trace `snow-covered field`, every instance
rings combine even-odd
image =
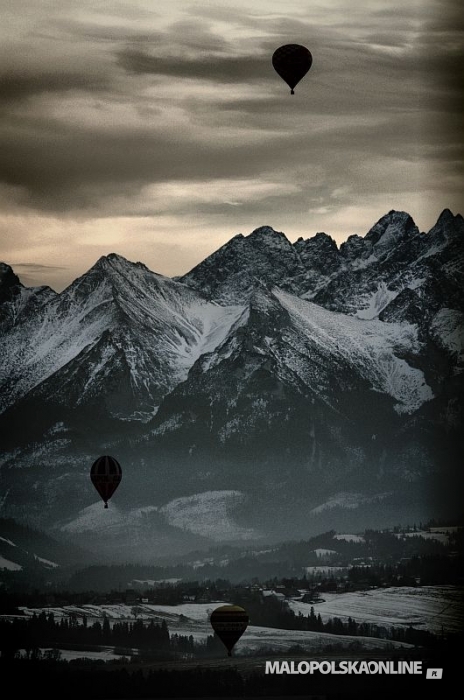
[[[364,622],[375,624],[382,627],[411,627],[436,633],[458,631],[464,624],[463,588],[448,586],[427,587],[397,587],[339,594],[324,593],[325,602],[312,605],[295,600],[289,601],[290,608],[297,614],[309,615],[312,606],[323,621],[337,616],[345,621],[351,617],[359,623]],[[193,637],[197,641],[203,641],[211,634],[210,615],[223,601],[206,603],[186,603],[172,606],[151,604],[66,606],[61,608],[50,607],[45,610],[54,614],[55,620],[74,614],[79,620],[85,615],[89,624],[106,616],[111,624],[123,620],[134,622],[135,619],[166,621],[170,633]],[[333,635],[326,633],[268,628],[250,625],[237,645],[235,653],[240,654],[248,651],[273,650],[284,652],[297,645],[309,652],[320,651],[329,644],[341,649],[380,649],[392,644],[390,640],[359,636]],[[63,651],[63,658],[75,658],[80,655],[93,658],[114,658],[113,650],[109,649],[92,652]],[[41,609],[21,608],[23,613],[30,616],[40,613]],[[398,643],[393,643],[395,647],[403,646]]]
[[[395,587],[337,594],[333,593],[324,593],[325,602],[314,605],[315,614],[321,614],[322,621],[336,616],[346,621],[350,616],[358,622],[366,622],[383,626],[412,627],[440,634],[443,628],[444,632],[459,631],[464,626],[464,591],[461,587],[445,586],[434,586],[432,587]],[[290,601],[290,607],[296,613],[300,612],[304,615],[309,615],[312,605],[298,601]]]
[[[239,655],[248,651],[264,651],[269,650],[285,652],[297,645],[309,653],[322,651],[330,645],[346,650],[355,649],[361,649],[366,650],[392,648],[409,648],[411,645],[370,637],[339,635],[308,631],[286,630],[250,626],[243,635],[235,647],[235,653]]]
[[[358,636],[338,635],[316,632],[293,630],[284,630],[250,625],[235,647],[234,653],[238,655],[250,652],[271,650],[285,652],[297,645],[309,652],[318,652],[330,645],[342,649],[373,649],[410,647],[410,645],[392,642],[388,640]],[[196,604],[183,604],[174,606],[142,604],[137,606],[137,619],[154,620],[158,621],[165,620],[171,633],[187,636],[192,635],[195,641],[204,641],[212,632],[209,620],[212,611],[222,603],[218,601],[214,603]],[[110,621],[134,620],[134,606],[120,605],[105,605],[101,606],[86,605],[82,606],[68,606],[64,608],[47,608],[56,618],[74,613],[79,617],[86,615],[89,623],[106,615]],[[105,659],[116,658],[111,647],[97,651],[85,652],[62,650],[62,657],[67,659],[84,657]],[[30,615],[41,610],[22,608],[23,612]]]
[[[359,623],[366,622],[383,626],[412,627],[438,633],[445,631],[458,631],[464,624],[464,588],[452,586],[426,586],[422,587],[394,587],[344,593],[324,593],[325,602],[312,605],[294,600],[289,601],[290,608],[297,614],[309,615],[312,606],[324,621],[335,616],[347,621],[350,616]],[[106,616],[111,623],[124,620],[132,622],[136,619],[166,621],[170,632],[185,635],[190,635],[199,640],[211,633],[209,618],[214,609],[221,605],[224,600],[207,603],[185,603],[173,606],[136,603],[132,605],[119,604],[48,607],[45,611],[53,613],[55,620],[73,615],[79,620],[85,615],[89,624]],[[24,615],[40,614],[41,609],[20,608]]]

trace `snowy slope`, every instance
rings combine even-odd
[[[464,622],[464,607],[462,603],[462,588],[451,586],[416,587],[406,587],[390,588],[348,593],[324,593],[324,602],[313,606],[316,614],[320,614],[323,621],[336,616],[346,622],[350,616],[358,622],[365,622],[388,627],[412,627],[429,631],[439,635],[442,631],[442,627],[448,632],[459,632]],[[311,604],[297,601],[290,601],[289,606],[297,614],[310,615]]]
[[[464,313],[460,311],[451,309],[443,308],[433,317],[430,328],[431,334],[438,344],[456,358],[461,365],[464,361]]]
[[[23,567],[11,561],[0,555],[0,569],[6,569],[12,571],[17,571],[22,569]]]
[[[40,307],[57,295],[51,288],[45,286],[28,288],[21,284],[19,279],[10,266],[0,262],[0,332],[3,333],[7,332],[13,327],[21,323],[29,316],[36,313]]]
[[[188,370],[202,352],[219,343],[243,311],[241,307],[223,308],[207,302],[185,286],[150,272],[144,265],[130,263],[119,256],[111,255],[100,259],[92,269],[28,320],[0,339],[0,351],[4,360],[0,369],[0,385],[3,391],[0,405],[3,410],[48,380],[48,385],[42,387],[42,398],[62,392],[69,403],[71,397],[78,403],[84,403],[104,390],[105,385],[123,377],[128,391],[143,398],[142,405],[148,413],[155,410],[160,399],[177,383],[185,378]],[[114,411],[121,415],[121,406]],[[57,375],[57,382],[52,381],[53,375]]]
[[[207,357],[203,357],[198,365],[203,374],[230,364],[237,356],[252,352],[255,358],[247,372],[252,372],[261,365],[272,366],[272,371],[286,384],[309,389],[331,404],[334,376],[341,376],[346,385],[357,380],[366,382],[371,390],[390,396],[395,400],[395,408],[398,413],[411,413],[433,398],[433,393],[421,370],[409,364],[402,355],[418,355],[421,349],[416,327],[408,323],[383,323],[377,320],[367,322],[346,315],[329,311],[317,305],[276,288],[270,293],[263,289],[255,291],[250,303],[250,315],[239,328],[233,328],[223,344]],[[197,375],[191,375],[189,381],[193,383]],[[259,413],[259,400],[255,406]]]
[[[231,540],[252,539],[258,535],[252,528],[244,528],[235,523],[232,516],[235,502],[242,503],[245,499],[245,495],[239,491],[212,491],[176,499],[160,508],[160,513],[164,514],[169,524],[219,541],[224,540]]]
[[[312,303],[297,298],[279,290],[275,290],[274,294],[291,316],[294,327],[312,343],[329,357],[347,362],[369,381],[374,390],[389,394],[398,402],[395,407],[400,412],[410,413],[433,397],[432,389],[426,383],[423,372],[410,366],[406,361],[397,356],[406,351],[418,353],[420,347],[417,337],[417,329],[409,324],[385,324],[379,321],[372,321],[368,324],[345,315],[328,311]],[[293,368],[298,372],[298,365]]]
[[[239,491],[229,490],[227,491],[211,491],[175,499],[159,506],[149,506],[126,510],[120,507],[113,499],[108,510],[102,508],[101,502],[95,503],[81,510],[75,517],[60,525],[59,529],[66,533],[86,533],[96,531],[101,535],[108,534],[116,534],[133,528],[136,523],[142,525],[150,514],[156,514],[171,527],[203,536],[213,541],[236,540],[244,540],[256,538],[259,534],[252,529],[240,526],[234,519],[234,508],[245,500],[245,495]]]

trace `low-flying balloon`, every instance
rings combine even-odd
[[[98,458],[93,464],[91,468],[90,475],[92,482],[105,504],[104,508],[108,508],[108,501],[116,490],[122,478],[122,470],[117,460],[110,456],[105,455]]]
[[[235,605],[224,605],[215,609],[211,615],[210,620],[212,628],[228,650],[228,655],[231,656],[233,647],[245,631],[249,622],[249,617],[246,611],[242,607]]]
[[[306,74],[309,70],[312,64],[312,57],[311,53],[306,47],[296,44],[289,44],[282,46],[275,51],[272,57],[272,65],[281,78],[288,84],[291,89],[291,94],[294,94],[294,88]]]

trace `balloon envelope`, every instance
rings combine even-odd
[[[107,501],[109,500],[117,488],[122,478],[122,470],[117,460],[110,456],[100,456],[93,464],[91,468],[90,475],[92,482],[105,504],[106,509],[108,506]]]
[[[294,94],[294,88],[309,70],[312,64],[312,56],[310,52],[306,47],[296,44],[289,44],[280,47],[274,53],[272,57],[272,63],[274,68],[281,78],[288,84],[291,89],[291,94]]]
[[[234,605],[224,605],[213,611],[210,618],[211,626],[228,650],[228,655],[231,656],[232,649],[238,640],[246,630],[249,622],[249,617],[246,611],[242,607]]]

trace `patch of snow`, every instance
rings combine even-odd
[[[47,567],[52,568],[56,568],[60,566],[60,565],[56,563],[38,556],[34,554],[34,559],[46,565]]]
[[[382,500],[390,495],[390,492],[381,493],[373,496],[366,496],[360,493],[342,492],[335,495],[325,502],[314,508],[310,512],[310,514],[315,515],[325,511],[336,507],[349,509],[350,510],[358,508],[361,505]]]
[[[378,285],[378,289],[368,298],[363,298],[363,303],[367,302],[366,306],[362,309],[358,309],[355,315],[357,318],[365,320],[371,320],[377,317],[386,306],[399,295],[399,291],[389,290],[383,282]]]
[[[4,538],[0,536],[0,540],[14,547],[18,546],[16,545],[10,540],[6,538]]]
[[[430,257],[434,255],[442,252],[447,246],[447,241],[443,242],[443,243],[430,246],[427,251],[418,257],[417,261]]]
[[[129,583],[139,587],[144,586],[151,587],[155,587],[166,584],[173,585],[183,580],[180,578],[165,578],[167,579],[151,580],[142,580],[134,579]]]
[[[464,362],[464,313],[454,309],[442,308],[434,317],[430,325],[430,330],[432,335],[442,348],[447,350],[461,362]]]
[[[329,574],[337,572],[344,571],[348,569],[348,567],[335,566],[325,565],[327,566],[321,565],[317,565],[315,566],[310,566],[304,567],[305,572],[310,575],[319,574]]]
[[[330,555],[337,554],[338,553],[334,550],[322,548],[318,548],[314,550],[311,551],[314,551],[318,557],[322,557]]]
[[[245,497],[241,491],[228,490],[230,491],[209,491],[186,497],[175,499],[160,508],[160,513],[164,514],[168,523],[173,526],[216,540],[233,539],[251,539],[258,536],[253,529],[241,527],[232,520],[231,513],[234,507],[243,501]]]
[[[125,520],[125,514],[112,501],[109,505],[109,509],[104,509],[103,501],[99,501],[85,508],[80,511],[77,517],[70,522],[61,526],[61,530],[65,532],[75,533],[93,530],[92,531],[115,527],[123,524]]]
[[[17,571],[22,570],[23,567],[7,559],[0,555],[0,569],[6,569],[12,571]]]
[[[264,598],[265,597],[274,597],[278,599],[279,600],[285,600],[285,596],[283,593],[273,590],[263,590],[262,594]]]
[[[133,526],[134,520],[144,518],[147,514],[158,510],[158,506],[149,506],[128,510],[124,510],[118,507],[112,499],[109,504],[109,508],[105,509],[102,501],[99,501],[81,510],[75,518],[69,522],[59,526],[60,531],[76,533],[90,531],[97,531],[101,532],[105,530],[116,532],[116,531]]]
[[[364,537],[359,535],[353,534],[336,534],[335,536],[334,534],[334,539],[340,540],[344,540],[350,542],[365,542],[365,541]]]
[[[407,283],[406,287],[412,290],[419,288],[426,282],[426,278],[424,277],[420,277],[422,278],[414,278]]]
[[[412,648],[412,645],[371,637],[340,635],[319,632],[288,630],[250,626],[243,635],[234,649],[234,654],[238,656],[251,651],[267,650],[278,651],[284,653],[294,646],[302,647],[305,651],[312,653],[316,650],[323,651],[325,647],[329,646],[347,650],[354,649],[359,653],[360,649],[366,650],[371,649]]]
[[[364,269],[374,263],[378,262],[378,257],[371,252],[371,255],[365,259],[359,258],[352,261],[351,266],[352,270],[359,270]]]
[[[162,435],[171,432],[175,430],[182,425],[183,418],[181,414],[175,414],[163,422],[158,427],[151,431],[151,435]]]

